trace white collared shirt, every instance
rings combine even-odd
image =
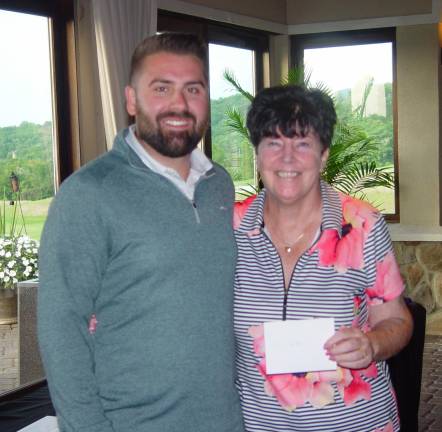
[[[197,148],[192,151],[190,158],[190,171],[187,180],[183,180],[176,170],[165,166],[152,157],[143,147],[135,135],[135,125],[131,125],[129,128],[129,132],[126,136],[126,142],[131,147],[146,166],[153,171],[163,176],[173,183],[183,194],[193,201],[195,188],[197,182],[203,175],[213,167],[211,161],[206,157],[202,151]]]

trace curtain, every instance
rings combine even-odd
[[[92,0],[93,12],[93,22],[95,31],[100,88],[107,148],[110,149],[117,131],[127,126],[128,116],[125,107],[124,88],[128,81],[129,68],[131,55],[137,44],[147,36],[152,35],[156,32],[157,10],[157,0]]]

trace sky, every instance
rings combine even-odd
[[[331,89],[336,91],[342,89],[351,88],[356,84],[358,77],[365,76],[374,78],[374,83],[379,84],[388,82],[392,83],[392,47],[391,43],[382,43],[378,44],[358,45],[341,47],[310,49],[304,51],[304,60],[307,70],[312,70],[311,84],[318,82],[323,82]],[[339,73],[334,69],[334,65],[339,66]]]
[[[48,19],[43,17],[0,10],[0,127],[19,125],[23,121],[27,121],[41,124],[52,119],[51,100],[51,89],[48,32]]]
[[[392,81],[392,43],[379,43],[381,44],[358,45],[342,47],[311,49],[305,51],[304,60],[308,69],[312,71],[311,84],[319,82],[325,83],[332,91],[353,88],[362,75],[367,79],[373,76],[375,85]],[[233,94],[233,88],[221,77],[226,68],[232,70],[238,80],[245,89],[253,93],[254,84],[252,79],[253,73],[253,55],[250,50],[228,47],[220,45],[209,44],[210,72],[210,90],[212,99],[216,99]]]
[[[209,44],[209,54],[210,94],[211,100],[230,96],[235,93],[231,85],[226,82],[223,77],[223,73],[227,69],[233,72],[236,78],[244,89],[254,94],[253,72],[254,68],[253,52],[250,50],[230,47],[214,44]]]

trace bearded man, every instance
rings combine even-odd
[[[243,432],[242,419],[234,382],[234,349],[232,319],[233,281],[236,253],[232,227],[233,185],[226,171],[210,160],[197,148],[208,124],[207,47],[196,37],[188,34],[164,33],[143,40],[133,53],[129,84],[125,90],[127,111],[135,120],[135,124],[117,134],[112,151],[83,167],[63,183],[51,206],[41,242],[38,311],[39,340],[48,383],[61,431],[104,432]]]

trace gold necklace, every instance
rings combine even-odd
[[[305,235],[305,231],[298,235],[298,237],[290,244],[286,244],[288,243],[284,241],[280,242],[283,243],[282,249],[288,254],[290,254],[293,252],[295,244],[301,240],[304,236]],[[272,237],[276,239],[277,240],[281,240],[281,236],[280,238],[277,234],[276,237],[274,232]]]
[[[271,238],[275,240],[274,245],[279,244],[282,250],[289,255],[294,252],[294,246],[308,234],[315,223],[316,223],[317,215],[315,215],[306,225],[303,230],[295,239],[295,240],[288,244],[284,239],[284,238],[279,236],[277,231],[271,229],[272,223],[268,224],[267,228]]]
[[[286,253],[291,254],[293,251],[293,247],[297,242],[303,238],[305,233],[303,232],[293,241],[291,245],[289,245],[283,246],[284,249]]]

